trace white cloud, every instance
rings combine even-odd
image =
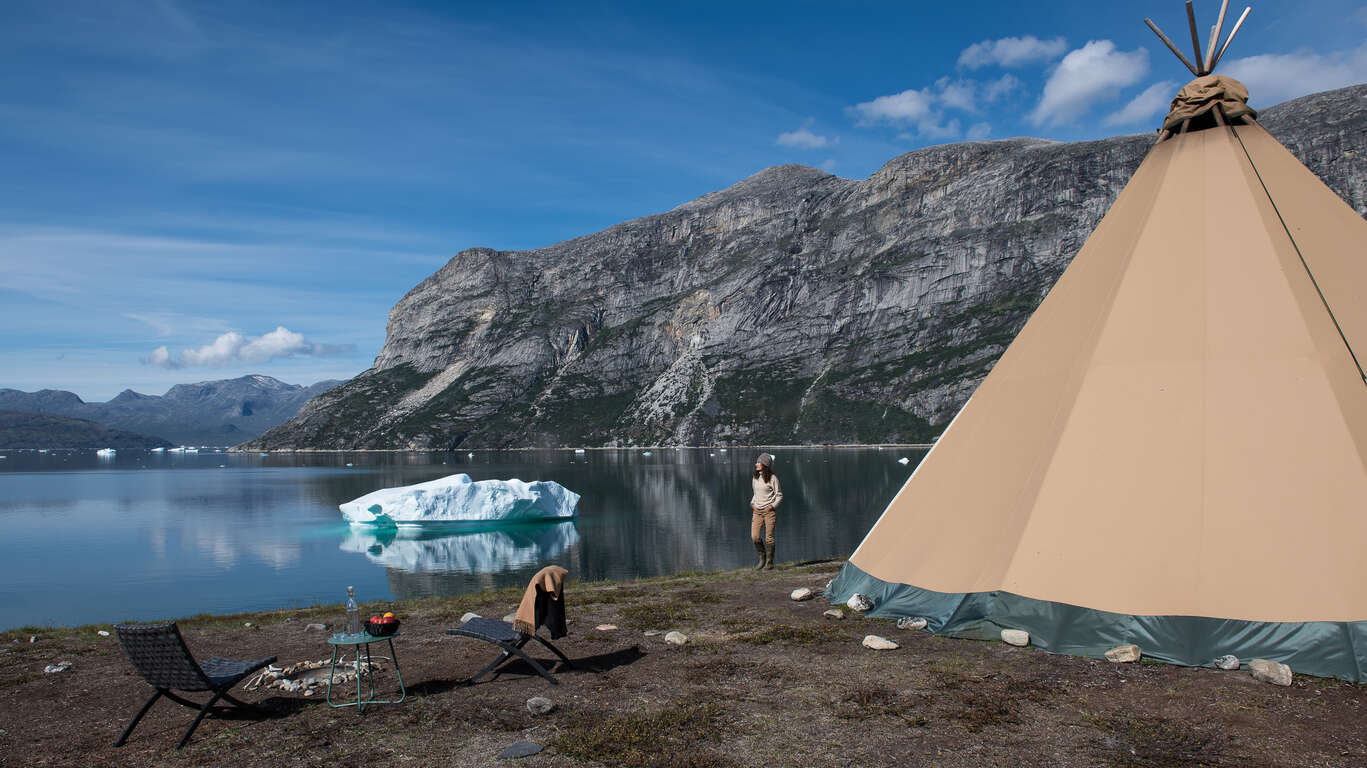
[[[791,147],[803,149],[813,149],[825,147],[830,143],[834,143],[825,136],[815,134],[810,130],[813,120],[809,118],[799,130],[782,133],[776,138],[776,144],[780,146]]]
[[[172,369],[193,366],[224,367],[229,365],[261,363],[274,359],[308,356],[320,357],[348,353],[352,351],[349,345],[326,345],[307,341],[303,335],[279,326],[275,330],[256,338],[248,338],[234,331],[222,334],[212,342],[197,349],[186,348],[177,356],[172,356],[166,346],[159,347],[141,360],[146,364]]]
[[[1049,40],[1041,40],[1033,36],[1028,35],[1024,37],[1008,37],[995,40],[988,40],[973,44],[961,52],[957,64],[961,68],[976,69],[991,65],[1006,67],[1016,67],[1052,60],[1065,52],[1067,46],[1066,41],[1062,36]]]
[[[1230,60],[1221,64],[1217,71],[1242,81],[1249,89],[1251,102],[1256,106],[1268,106],[1308,94],[1367,82],[1367,42],[1353,50],[1320,54],[1307,50],[1286,54],[1266,54]]]
[[[1148,51],[1142,47],[1132,52],[1118,51],[1111,40],[1090,41],[1081,48],[1069,52],[1053,71],[1046,83],[1039,103],[1028,118],[1035,126],[1068,124],[1078,119],[1096,102],[1110,99],[1118,89],[1132,85],[1142,79],[1148,73]]]
[[[970,126],[965,135],[967,139],[974,140],[983,139],[991,134],[991,124],[984,122],[979,122]]]
[[[910,89],[897,94],[881,96],[869,102],[861,103],[852,108],[859,117],[859,125],[871,125],[883,122],[895,124],[913,124],[932,117],[934,98],[929,89]]]
[[[946,77],[936,81],[937,97],[938,102],[946,107],[959,109],[972,112],[976,110],[975,96],[977,83],[970,80],[951,81]]]
[[[986,84],[982,90],[982,99],[987,102],[993,102],[1016,90],[1022,86],[1021,80],[1008,72],[998,79]]]
[[[1172,81],[1165,81],[1152,85],[1136,96],[1122,109],[1106,117],[1104,122],[1108,125],[1120,125],[1124,126],[1135,125],[1153,119],[1160,118],[1169,108],[1173,97],[1180,88],[1180,84]]]

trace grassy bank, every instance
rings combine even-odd
[[[271,710],[269,718],[210,718],[181,752],[172,749],[194,712],[159,702],[122,749],[110,745],[151,691],[134,673],[105,625],[13,630],[0,635],[0,765],[492,765],[504,747],[525,740],[544,750],[515,764],[529,766],[759,766],[930,765],[1149,766],[1252,765],[1329,766],[1367,764],[1364,688],[1335,681],[1298,677],[1289,689],[1258,683],[1246,673],[1142,663],[1123,665],[899,630],[890,622],[851,615],[841,621],[823,617],[825,601],[792,602],[787,594],[799,586],[821,589],[840,563],[820,563],[761,572],[694,573],[641,581],[568,585],[570,636],[557,642],[579,669],[558,671],[556,687],[518,667],[471,687],[462,680],[495,656],[494,647],[444,635],[467,610],[498,618],[513,610],[522,591],[505,589],[458,597],[366,604],[364,611],[393,610],[405,620],[396,644],[409,697],[403,704],[369,707],[363,715],[295,694],[265,689],[242,696]],[[282,664],[327,658],[326,633],[305,627],[340,620],[339,605],[306,609],[186,618],[179,623],[195,655],[252,658],[275,654]],[[874,652],[859,644],[870,633],[900,642],[899,650]],[[534,716],[525,704],[534,695],[554,700],[554,711]],[[663,642],[667,630],[679,630],[690,638],[681,648]],[[70,662],[66,672],[43,673],[46,664]],[[397,684],[388,671],[379,678],[381,688]],[[548,651],[532,653],[550,664]]]

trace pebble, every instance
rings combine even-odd
[[[460,620],[460,623],[465,623],[473,619],[482,618],[479,614],[472,612],[468,612],[463,614]]]
[[[305,631],[326,631],[326,625],[319,623],[310,623],[305,626]]]
[[[1132,644],[1127,644],[1112,648],[1105,653],[1107,660],[1114,663],[1124,663],[1135,662],[1140,660],[1142,654],[1139,646]]]
[[[47,665],[44,669],[44,673],[58,673],[66,671],[71,668],[70,662],[63,661],[52,665]]]
[[[1023,647],[1029,644],[1030,637],[1028,632],[1021,630],[1009,629],[1001,630],[1001,639],[1005,642],[1014,646]]]
[[[497,759],[516,759],[535,755],[541,752],[543,748],[541,745],[531,742],[522,741],[513,744],[506,748],[498,755]]]
[[[812,599],[815,595],[814,591],[812,589],[805,587],[801,587],[792,591],[789,598],[794,601],[804,601]]]
[[[873,608],[873,601],[867,596],[857,593],[847,600],[846,605],[851,609],[860,612],[867,612]]]
[[[927,619],[923,617],[902,617],[897,622],[898,629],[905,630],[922,630],[926,628],[928,624]]]
[[[1224,670],[1237,670],[1240,666],[1240,660],[1235,655],[1224,655],[1214,659],[1214,665],[1218,668]]]
[[[549,698],[537,696],[527,699],[526,704],[527,710],[534,715],[544,715],[549,713],[554,710],[555,706],[554,702]]]
[[[102,637],[109,637],[110,633],[106,630],[97,630],[97,634]]]
[[[652,637],[657,636],[663,634],[661,630],[647,630],[642,634],[646,637]]]
[[[900,647],[897,643],[877,635],[868,635],[863,639],[862,644],[864,647],[875,650],[894,650]]]
[[[608,624],[600,624],[595,627],[596,630],[606,632],[613,631],[618,629],[618,625]]]
[[[1250,673],[1257,680],[1281,686],[1290,686],[1292,682],[1292,672],[1289,666],[1273,661],[1262,659],[1254,659],[1249,662]]]
[[[666,643],[678,646],[685,645],[688,641],[687,636],[680,632],[676,631],[671,631],[665,635],[664,639]]]
[[[845,614],[843,610],[839,608],[833,608],[823,612],[824,617],[837,620],[841,620],[845,619]]]

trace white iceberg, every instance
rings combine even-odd
[[[580,541],[573,521],[547,524],[519,525],[493,530],[481,530],[465,533],[433,533],[408,529],[378,529],[370,527],[353,527],[339,548],[344,551],[362,553],[370,560],[385,567],[412,573],[464,572],[473,573],[497,573],[542,564],[559,556]]]
[[[96,456],[107,457],[113,456],[116,454],[116,450],[111,448],[104,448],[96,451]]]
[[[518,479],[473,481],[468,475],[461,473],[414,485],[378,490],[338,506],[344,517],[350,524],[407,527],[429,527],[480,522],[527,522],[541,520],[568,520],[576,517],[579,495],[552,481],[524,482]]]

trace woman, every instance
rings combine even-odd
[[[751,538],[760,560],[755,569],[773,569],[774,565],[776,510],[783,498],[778,478],[772,471],[773,457],[767,453],[761,453],[757,458],[752,478],[753,495],[750,504],[752,512]],[[766,535],[761,539],[761,528]]]

